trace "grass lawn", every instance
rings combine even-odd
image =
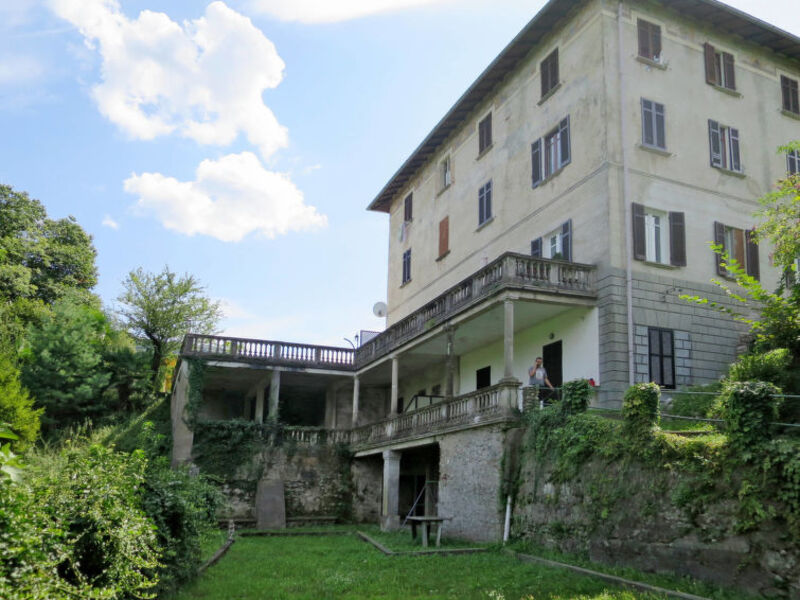
[[[417,598],[440,599],[485,599],[489,600],[550,599],[622,600],[659,597],[620,589],[593,578],[577,575],[564,570],[520,563],[496,549],[482,554],[447,556],[385,556],[370,545],[353,536],[328,537],[240,537],[222,560],[172,598],[176,600],[324,599],[404,600]]]

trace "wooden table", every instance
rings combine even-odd
[[[422,525],[422,543],[423,547],[428,547],[429,543],[430,529],[431,525],[436,525],[437,529],[436,536],[436,547],[440,546],[441,540],[442,522],[452,520],[452,517],[428,516],[410,516],[406,520],[411,523],[412,533],[412,539],[416,539],[416,531],[418,525]]]

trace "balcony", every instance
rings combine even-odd
[[[355,354],[355,366],[359,369],[390,352],[409,341],[493,295],[506,290],[530,291],[562,296],[592,298],[596,296],[594,272],[595,266],[557,260],[537,258],[513,253],[505,253],[488,265],[387,329],[358,348]]]

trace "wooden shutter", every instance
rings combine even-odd
[[[782,100],[782,106],[784,110],[790,111],[792,110],[791,93],[791,88],[790,81],[787,77],[782,75],[781,78]]]
[[[734,58],[730,53],[722,53],[722,58],[725,82],[725,87],[732,90],[736,89],[735,77]]]
[[[740,150],[739,133],[737,129],[731,128],[729,130],[730,134],[731,148],[731,152],[730,169],[737,172],[742,171],[740,155]]]
[[[636,203],[632,203],[633,223],[633,249],[634,259],[643,261],[646,260],[646,244],[645,221],[645,213],[644,206]]]
[[[760,278],[759,251],[755,231],[756,230],[749,230],[745,232],[746,242],[746,273],[758,280]]]
[[[670,239],[670,264],[674,266],[686,266],[685,218],[683,212],[669,212]]]
[[[660,148],[666,149],[665,130],[665,110],[663,104],[655,103],[653,106],[654,110],[655,132],[655,145]]]
[[[718,85],[719,83],[717,79],[715,63],[715,54],[716,56],[715,48],[711,45],[705,42],[704,47],[705,69],[706,79],[707,83],[714,85]]]
[[[653,55],[650,42],[651,37],[649,29],[650,29],[648,22],[641,19],[637,19],[638,33],[639,56],[647,58],[652,58]]]
[[[722,144],[721,140],[720,127],[718,122],[711,120],[708,121],[709,127],[710,157],[711,166],[716,167],[722,167],[723,164],[722,159]]]
[[[714,243],[723,247],[724,252],[725,251],[731,252],[733,250],[724,247],[725,237],[725,225],[719,222],[714,222]],[[727,276],[727,271],[722,265],[722,260],[719,254],[715,253],[716,267],[717,274],[723,276]]]
[[[661,30],[660,26],[653,24],[650,25],[651,35],[651,50],[652,54],[651,56],[653,59],[660,58],[662,50],[661,43],[662,43],[661,36]]]
[[[541,237],[534,239],[531,243],[531,256],[537,258],[542,258],[542,238]]]
[[[532,184],[534,188],[541,182],[542,178],[542,140],[541,138],[532,143]]]
[[[570,262],[572,261],[572,222],[571,219],[562,224],[562,251],[563,259]]]
[[[655,145],[654,119],[653,116],[653,105],[652,101],[641,98],[642,122],[642,127],[643,135],[642,142],[646,145]]]
[[[404,221],[408,222],[412,220],[413,216],[413,194],[409,194],[404,201]]]
[[[569,163],[571,159],[570,134],[570,118],[569,115],[561,121],[559,128],[559,134],[561,161],[559,167],[562,167]]]
[[[449,216],[441,220],[439,226],[439,257],[444,256],[449,250]]]
[[[556,48],[551,55],[550,62],[550,89],[554,88],[558,84],[559,80],[559,59],[558,48]]]

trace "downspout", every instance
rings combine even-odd
[[[618,36],[619,99],[623,179],[622,196],[625,221],[623,238],[626,252],[626,299],[629,385],[634,385],[634,333],[633,310],[632,275],[632,210],[630,201],[628,155],[628,128],[625,110],[625,95],[626,85],[623,26],[622,20],[624,0],[619,0],[617,16]]]

